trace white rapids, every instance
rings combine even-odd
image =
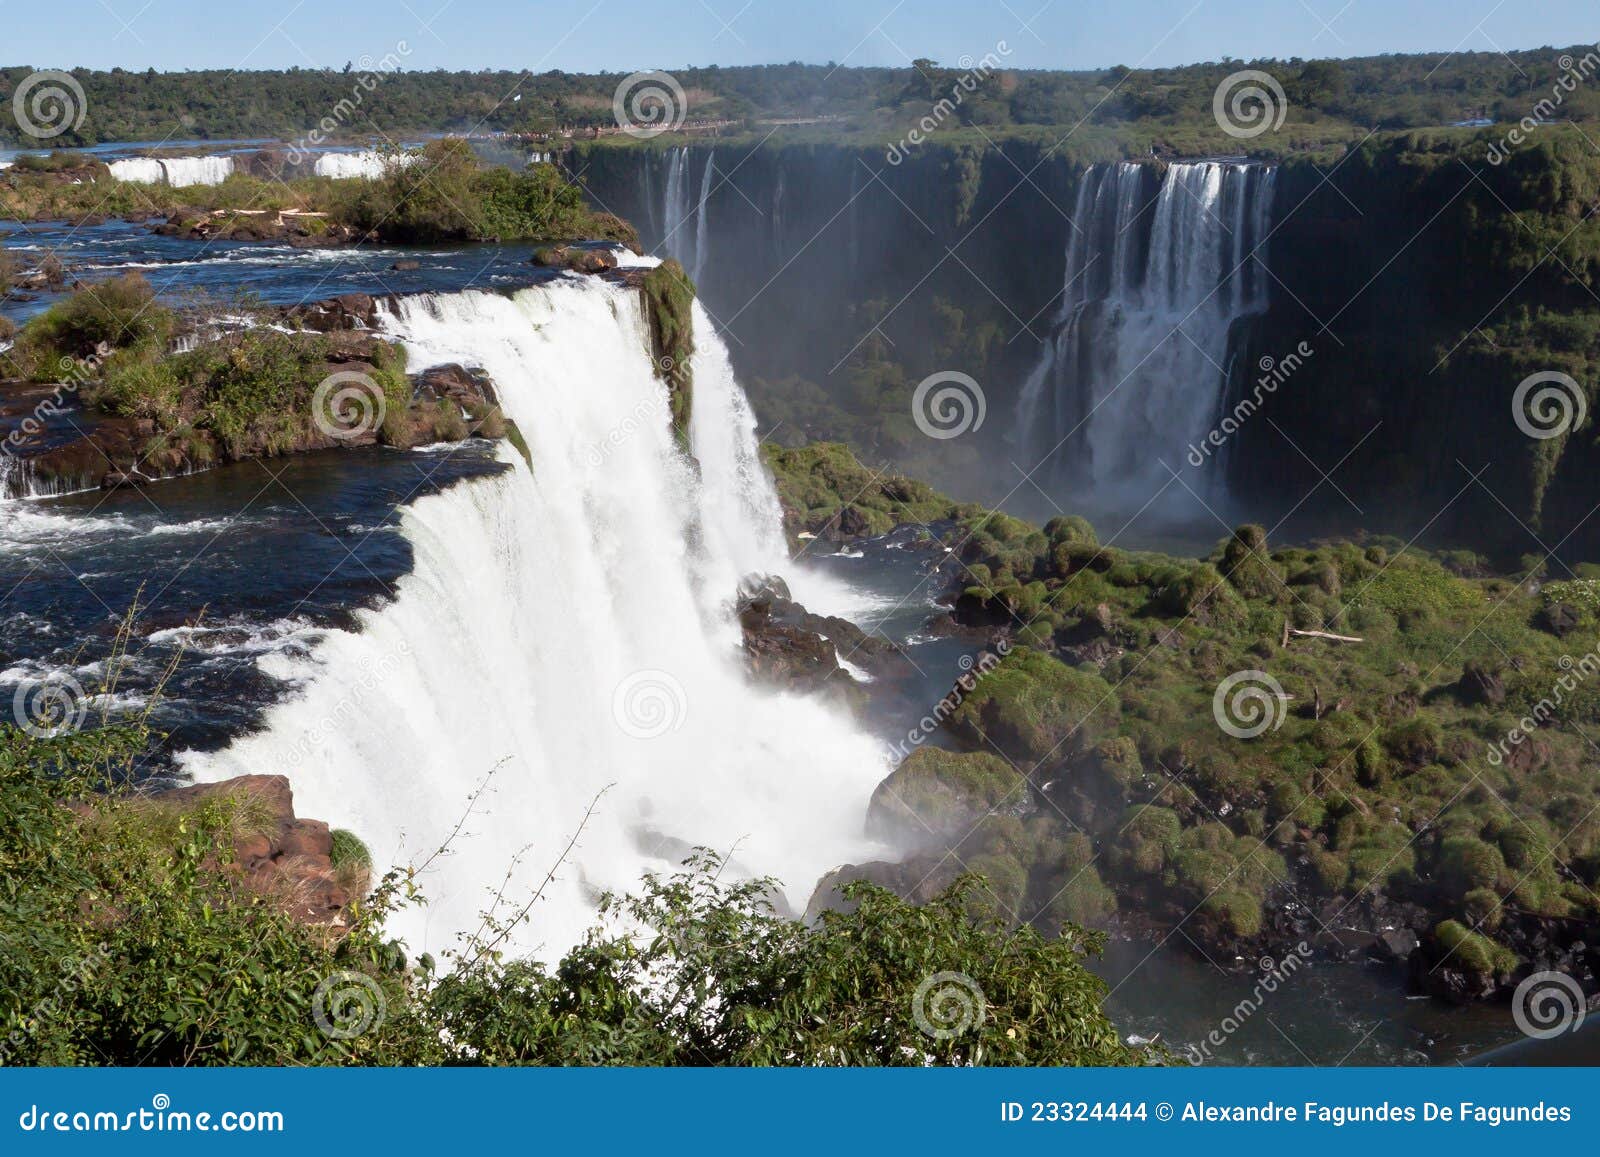
[[[830,614],[849,610],[849,594],[796,571],[786,560],[777,499],[759,463],[750,410],[704,313],[697,313],[692,463],[669,430],[665,388],[652,370],[639,295],[595,280],[570,279],[507,297],[478,292],[403,300],[384,326],[407,346],[411,369],[455,361],[484,367],[526,440],[533,468],[507,447],[505,473],[420,499],[402,512],[402,530],[416,557],[393,602],[362,614],[358,632],[330,632],[309,658],[273,654],[260,661],[270,673],[302,684],[290,699],[267,712],[264,729],[217,753],[181,757],[197,780],[276,771],[291,777],[298,811],[356,831],[370,843],[378,866],[421,861],[447,837],[486,775],[490,784],[445,856],[422,883],[430,902],[395,921],[412,951],[437,951],[472,929],[503,881],[514,908],[537,887],[598,797],[595,813],[517,939],[517,948],[548,958],[576,943],[591,922],[597,892],[636,887],[643,871],[669,869],[695,844],[731,852],[738,871],[779,877],[792,908],[801,910],[821,873],[875,851],[861,833],[868,800],[884,771],[878,745],[839,712],[817,700],[756,690],[743,674],[731,598],[742,574],[784,570],[801,599]]]

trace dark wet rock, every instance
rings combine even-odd
[[[1502,678],[1475,662],[1468,662],[1457,685],[1457,692],[1462,701],[1468,704],[1498,706],[1504,703],[1506,698],[1506,689]]]
[[[479,369],[465,367],[452,363],[427,369],[416,377],[418,396],[424,400],[448,399],[465,408],[481,404],[497,404],[498,400],[493,382],[486,373]]]
[[[816,920],[825,910],[849,911],[854,906],[839,892],[843,886],[854,881],[866,881],[885,888],[914,903],[926,903],[951,884],[964,870],[958,858],[942,853],[927,853],[910,857],[900,862],[876,861],[841,867],[823,877],[808,903],[805,918],[808,922]]]
[[[1536,626],[1559,637],[1564,637],[1578,628],[1581,622],[1581,616],[1578,610],[1570,604],[1558,602],[1542,608],[1537,614],[1534,621]]]
[[[325,333],[341,330],[370,329],[376,324],[376,301],[369,295],[356,293],[343,295],[287,310],[287,319],[309,330]]]

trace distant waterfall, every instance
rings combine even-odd
[[[1128,163],[1092,166],[1079,182],[1067,255],[1063,301],[1039,361],[1026,381],[1019,401],[1017,441],[1036,479],[1050,491],[1083,493],[1108,506],[1141,507],[1172,481],[1169,468],[1182,474],[1187,447],[1211,427],[1225,390],[1231,331],[1235,322],[1268,306],[1265,242],[1269,232],[1274,170],[1261,164],[1198,162],[1157,167]]]
[[[201,156],[195,157],[161,158],[134,157],[111,161],[108,166],[112,177],[120,181],[143,184],[163,184],[173,187],[221,184],[234,171],[235,163],[231,156]]]
[[[662,247],[665,255],[677,259],[697,283],[706,268],[710,241],[708,205],[713,190],[715,175],[715,151],[708,151],[700,174],[698,196],[694,193],[695,184],[692,178],[693,158],[687,145],[668,151],[661,203]]]
[[[533,466],[508,449],[503,475],[464,483],[404,508],[400,526],[416,557],[393,602],[360,615],[360,631],[331,631],[310,658],[273,657],[269,672],[301,686],[293,698],[268,712],[264,729],[215,754],[182,757],[197,779],[277,772],[291,777],[298,811],[354,830],[370,842],[377,867],[423,859],[450,833],[484,774],[498,768],[451,852],[422,882],[430,902],[395,921],[413,951],[437,950],[476,926],[491,893],[510,872],[507,895],[526,900],[603,790],[598,807],[517,944],[548,958],[575,943],[591,920],[598,891],[636,887],[644,870],[668,870],[695,844],[735,852],[732,870],[777,875],[798,911],[823,872],[873,851],[860,834],[869,798],[883,772],[879,748],[849,718],[817,700],[753,688],[744,674],[731,598],[743,573],[783,569],[802,601],[813,595],[788,561],[775,492],[759,461],[753,421],[720,339],[697,309],[691,462],[670,430],[666,389],[652,367],[639,295],[596,280],[570,280],[505,296],[481,292],[403,299],[383,327],[406,345],[411,370],[446,361],[480,365],[490,374],[526,441]]]
[[[329,152],[317,156],[313,168],[315,175],[337,179],[378,179],[387,174],[392,168],[409,166],[417,161],[418,157],[413,154],[362,151],[350,153]]]

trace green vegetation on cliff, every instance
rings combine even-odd
[[[656,376],[668,384],[672,424],[681,442],[687,445],[693,400],[694,304],[696,289],[680,263],[669,258],[647,272],[643,278],[642,290]]]

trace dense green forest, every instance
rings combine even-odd
[[[1482,117],[1518,121],[1568,73],[1582,68],[1593,46],[1496,53],[1393,55],[1345,60],[1232,60],[1152,70],[1044,71],[1006,69],[1007,48],[1001,43],[974,62],[917,61],[909,68],[852,68],[794,63],[768,66],[686,68],[673,74],[684,93],[683,113],[690,121],[777,118],[839,118],[843,128],[882,133],[921,115],[965,75],[971,87],[952,116],[957,124],[994,131],[1028,126],[1141,124],[1174,128],[1211,122],[1213,95],[1222,79],[1246,67],[1268,72],[1280,83],[1289,109],[1286,125],[1334,138],[1351,129],[1428,127]],[[81,125],[51,142],[57,145],[266,137],[297,139],[343,102],[354,107],[340,118],[342,132],[353,138],[434,131],[534,133],[614,125],[613,99],[624,74],[365,71],[365,62],[338,70],[146,72],[73,70],[87,105]],[[1565,97],[1560,116],[1580,120],[1600,117],[1600,90],[1584,84]],[[18,85],[48,61],[0,68],[0,100],[8,106]],[[0,123],[0,141],[35,145],[9,117]]]

